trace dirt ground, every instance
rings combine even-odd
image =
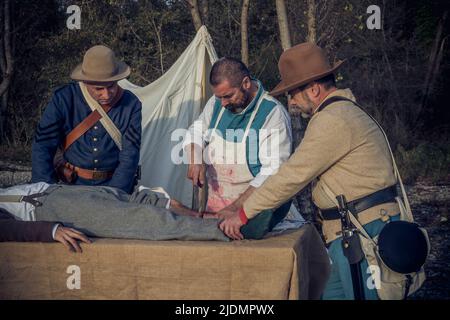
[[[422,288],[411,296],[412,299],[450,299],[450,274],[449,270],[450,260],[450,217],[449,213],[450,203],[450,185],[431,186],[418,183],[412,187],[407,188],[416,222],[427,229],[430,238],[431,246],[431,252],[425,267],[427,279]]]

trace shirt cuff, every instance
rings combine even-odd
[[[248,220],[248,219],[243,208],[241,208],[239,212],[239,216],[241,221],[244,225],[247,224]]]
[[[52,231],[52,236],[53,240],[55,240],[55,236],[57,228],[61,225],[58,223],[59,224],[55,224]]]
[[[249,185],[255,188],[259,188],[265,181],[270,175],[265,175],[259,174],[255,177],[254,177],[252,181],[250,181]]]
[[[171,198],[170,197],[166,198],[166,200],[167,202],[165,208],[168,209],[170,209],[170,206]]]

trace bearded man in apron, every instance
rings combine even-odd
[[[210,81],[214,94],[207,103],[202,113],[189,129],[182,146],[188,153],[189,164],[188,177],[197,186],[201,188],[205,185],[205,175],[208,186],[207,212],[215,213],[215,217],[220,218],[228,212],[240,207],[256,188],[260,186],[267,177],[275,173],[282,162],[288,159],[292,151],[292,135],[289,115],[281,103],[269,95],[264,89],[260,81],[251,77],[249,70],[242,61],[232,58],[222,58],[213,65],[210,74]],[[243,227],[241,231],[245,239],[260,239],[269,232],[301,227],[305,221],[293,205],[291,200],[276,208],[262,212]]]

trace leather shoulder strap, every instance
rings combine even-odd
[[[67,135],[64,141],[62,146],[64,152],[77,140],[92,127],[95,123],[101,119],[101,117],[100,113],[96,110],[94,110]]]
[[[406,217],[410,222],[414,221],[411,208],[407,194],[405,189],[394,157],[393,152],[386,134],[382,127],[375,118],[363,109],[357,102],[345,97],[339,96],[334,96],[324,101],[324,103],[319,107],[318,112],[319,112],[325,108],[333,103],[341,101],[346,101],[350,102],[356,106],[368,116],[371,118],[381,131],[384,137],[388,147],[391,157],[393,165],[394,170],[394,174],[398,181],[402,193],[403,201],[406,211]]]
[[[88,105],[92,111],[97,110],[100,114],[102,116],[100,120],[103,126],[111,137],[115,143],[119,150],[122,150],[122,135],[119,129],[118,129],[102,107],[101,108],[100,104],[91,97],[84,83],[83,82],[79,82],[80,89]]]
[[[340,96],[334,96],[327,99],[322,103],[317,111],[318,112],[322,111],[324,109],[328,106],[336,102],[343,101],[347,101],[352,103],[360,107],[356,102],[350,99]]]

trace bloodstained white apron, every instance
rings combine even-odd
[[[267,93],[263,93],[258,100],[257,104],[252,113],[246,128],[243,134],[243,138],[238,142],[226,141],[218,132],[217,127],[222,117],[225,110],[223,106],[211,133],[210,140],[207,150],[208,162],[206,170],[206,174],[208,183],[208,199],[206,211],[215,212],[219,211],[233,202],[249,187],[249,183],[255,178],[249,168],[246,153],[247,139],[250,129],[252,123],[266,94]],[[258,157],[250,157],[251,159]]]

